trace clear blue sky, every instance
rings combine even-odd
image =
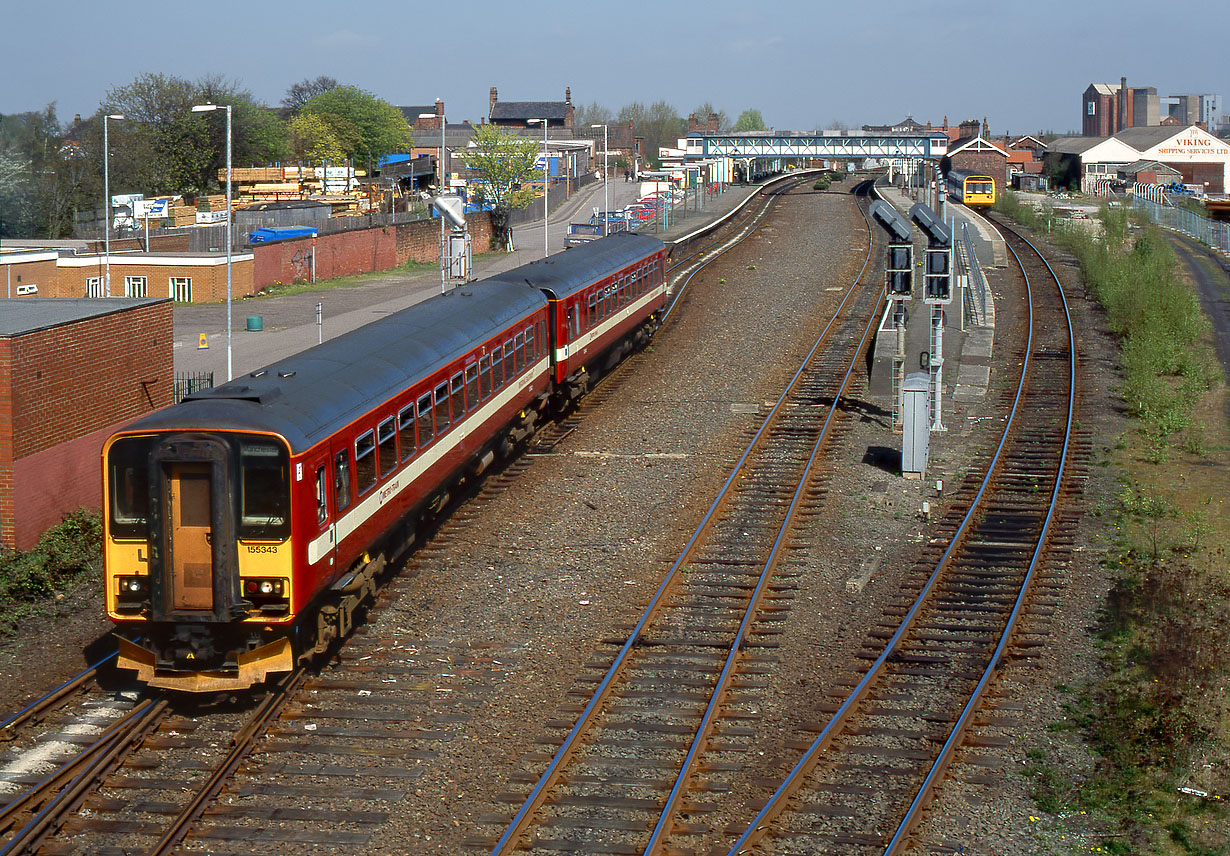
[[[922,122],[988,117],[993,133],[1079,130],[1080,95],[1090,82],[1116,82],[1126,74],[1130,85],[1155,86],[1160,94],[1219,93],[1230,101],[1230,67],[1223,58],[1230,27],[1230,4],[1223,0],[1189,0],[1180,10],[1138,0],[1038,0],[1034,2],[881,2],[840,4],[802,0],[680,2],[632,0],[605,5],[602,16],[588,11],[595,5],[542,0],[445,2],[369,1],[355,5],[321,0],[143,4],[128,6],[77,0],[53,3],[10,0],[5,5],[5,72],[0,79],[0,113],[34,110],[56,101],[60,120],[93,113],[106,92],[150,71],[194,79],[208,73],[223,73],[272,106],[280,102],[289,84],[324,73],[402,106],[444,100],[450,121],[485,117],[489,87],[497,85],[502,101],[561,100],[567,85],[577,106],[596,102],[616,112],[627,102],[667,100],[683,117],[707,100],[733,117],[754,106],[775,129],[795,129],[894,122],[909,114]]]

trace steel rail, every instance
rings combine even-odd
[[[1034,574],[1041,557],[1059,498],[1070,446],[1076,387],[1076,352],[1070,312],[1060,281],[1051,266],[1033,244],[1013,230],[1008,229],[1034,251],[1050,273],[1055,283],[1063,308],[1068,330],[1069,358],[1069,386],[1068,403],[1061,454],[1043,524],[1018,594],[998,643],[969,699],[896,830],[883,851],[884,856],[891,856],[902,849],[906,838],[920,818],[922,810],[929,801],[933,790],[962,740],[966,728],[979,706],[985,691],[1011,641],[1016,622],[1023,609],[1032,584]],[[1021,268],[1032,307],[1032,289],[1024,265],[1016,251],[1009,245],[1009,250]]]
[[[554,785],[562,769],[577,748],[578,739],[602,705],[645,628],[655,616],[662,601],[673,586],[680,571],[694,547],[702,538],[735,482],[743,466],[776,419],[790,393],[794,388],[840,315],[841,310],[852,296],[867,263],[847,291],[833,316],[825,327],[750,441],[682,551],[663,578],[650,601],[575,723],[517,812],[491,851],[491,856],[498,856],[515,850],[521,836],[542,804],[549,788]]]
[[[157,844],[148,851],[148,856],[161,856],[170,852],[180,844],[192,825],[202,814],[207,804],[215,798],[223,785],[248,756],[272,719],[278,715],[284,705],[306,680],[307,673],[302,666],[282,678],[274,689],[261,701],[244,727],[235,737],[228,755],[180,813]]]
[[[95,676],[99,668],[118,656],[118,652],[114,652],[102,660],[89,666],[79,674],[32,702],[0,724],[0,740],[7,741],[14,739],[16,727],[39,716],[75,691]]]
[[[654,856],[660,852],[685,793],[695,765],[706,746],[742,652],[744,642],[758,613],[761,597],[775,571],[798,506],[804,495],[841,400],[860,361],[869,337],[876,327],[880,316],[881,299],[869,319],[823,422],[766,560],[764,564],[705,711],[654,829],[643,851],[644,856]],[[868,252],[855,283],[860,282],[871,260],[874,243],[874,238],[868,243]],[[865,210],[859,206],[870,235],[871,225]],[[838,308],[839,313],[850,293]]]
[[[691,260],[700,257],[715,246],[722,245],[711,257],[699,263],[693,270],[689,272],[674,295],[662,318],[663,325],[678,304],[692,278],[710,264],[754,234],[764,219],[784,194],[803,182],[797,181],[793,186],[777,188],[763,197],[764,205],[761,211],[751,216],[747,222],[743,224],[744,232],[736,238],[715,241],[698,250],[668,269],[667,274]],[[758,197],[750,196],[748,201]]]
[[[20,811],[29,809],[46,792],[58,788],[56,795],[46,802],[0,851],[0,856],[27,851],[42,838],[50,828],[77,806],[88,790],[96,786],[98,780],[124,752],[150,732],[160,721],[168,706],[166,700],[150,700],[110,726],[97,741],[64,766],[50,774],[7,806],[0,814],[6,822]]]
[[[957,550],[981,506],[981,501],[996,474],[1017,414],[1030,365],[1033,336],[1033,306],[1029,304],[1027,341],[1013,402],[998,443],[980,486],[953,536],[918,595],[877,658],[793,767],[790,772],[746,829],[729,849],[727,856],[746,854],[768,832],[768,826],[786,807],[786,803],[802,783],[802,779],[813,767],[840,727],[882,672],[889,659],[911,628],[952,556]]]

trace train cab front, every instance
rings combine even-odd
[[[105,445],[105,554],[106,608],[116,627],[119,668],[135,670],[140,681],[154,686],[194,693],[245,689],[276,673],[291,670],[294,662],[291,639],[292,574],[289,453],[281,438],[257,434],[173,432],[119,435]]]

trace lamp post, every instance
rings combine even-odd
[[[549,255],[548,243],[549,221],[548,187],[549,183],[549,158],[547,144],[547,132],[548,120],[544,118],[533,118],[527,120],[527,124],[534,124],[541,123],[543,128],[544,166],[544,259]]]
[[[191,112],[209,112],[224,109],[226,113],[226,183],[225,192],[227,217],[226,228],[226,304],[227,376],[228,383],[233,377],[232,344],[232,208],[231,194],[232,174],[232,105],[221,106],[209,104],[192,106]]]
[[[593,124],[590,128],[595,129],[602,126],[604,133],[604,161],[603,180],[604,188],[603,237],[609,233],[609,214],[610,216],[608,189],[609,176],[608,157],[608,128],[607,124]]]
[[[111,199],[109,191],[109,156],[108,133],[108,120],[124,120],[124,116],[120,114],[107,114],[103,116],[104,124],[104,138],[103,142],[104,154],[104,204],[105,226],[104,252],[105,256],[105,297],[111,297],[111,287],[109,257],[110,218],[111,210]]]
[[[437,164],[437,197],[444,196],[444,177],[445,135],[446,119],[442,113],[421,113],[418,119],[438,119],[440,123],[440,149]],[[447,290],[447,276],[450,263],[450,256],[446,242],[445,219],[441,203],[437,200],[437,207],[440,218],[440,249],[441,285],[441,295]]]

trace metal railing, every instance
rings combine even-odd
[[[1154,224],[1186,235],[1222,253],[1230,254],[1230,224],[1206,218],[1189,209],[1181,207],[1167,207],[1137,196],[1133,196],[1133,207]]]
[[[961,236],[957,244],[957,272],[967,277],[968,288],[971,298],[966,305],[966,310],[974,326],[984,326],[987,322],[988,287],[985,275],[981,268],[967,224],[963,222],[961,226]]]
[[[179,403],[186,397],[198,391],[214,387],[213,372],[200,372],[198,373],[177,373],[175,377],[174,403]]]

